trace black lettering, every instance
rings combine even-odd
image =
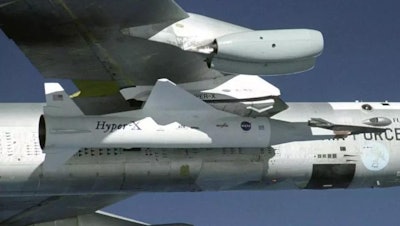
[[[103,130],[105,126],[105,123],[107,122],[103,121],[98,121],[97,123],[96,130],[101,130],[99,129]]]
[[[390,129],[388,129],[384,132],[385,136],[385,139],[389,141],[393,140],[394,138],[392,134],[393,134],[393,130],[389,128]],[[389,133],[390,130],[390,135]]]
[[[376,140],[378,140],[379,137],[380,140],[384,140],[382,138],[382,134],[380,133],[374,133],[375,139]]]
[[[126,125],[127,124],[119,124],[117,129],[120,130],[121,129],[125,129]]]
[[[106,128],[104,132],[105,133],[109,131],[111,127],[111,125],[109,124],[104,125],[106,126]]]
[[[111,133],[117,130],[126,129],[124,128],[128,125],[126,124],[121,124],[111,123],[107,123],[107,121],[98,121],[97,123],[96,130],[103,130],[104,133]]]
[[[136,121],[131,121],[130,127],[131,126],[132,126],[132,130],[141,130],[141,129],[138,124],[139,123],[134,122]]]
[[[216,94],[200,94],[199,93],[198,98],[205,100],[210,99],[216,99]]]
[[[395,128],[395,138],[396,140],[400,140],[400,128]]]
[[[364,133],[364,139],[367,140],[372,140],[373,138],[372,133]]]
[[[117,125],[116,124],[112,124],[111,127],[111,131],[109,132],[113,132],[116,128],[117,130]]]

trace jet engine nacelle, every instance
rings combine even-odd
[[[252,31],[236,33],[223,36],[216,39],[213,44],[214,52],[209,62],[209,67],[222,71],[230,73],[259,74],[283,74],[294,73],[309,70],[315,65],[315,58],[321,54],[324,45],[323,36],[319,31],[307,29],[289,29],[287,30],[274,30]]]

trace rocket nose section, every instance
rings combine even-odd
[[[324,46],[324,40],[323,36],[321,32],[316,30],[309,30],[308,33],[309,33],[310,49],[309,49],[311,57],[312,56],[318,56],[322,53]]]

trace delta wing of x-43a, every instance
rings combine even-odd
[[[312,189],[386,187],[400,185],[400,154],[394,151],[400,147],[400,103],[285,103],[281,98],[281,90],[257,75],[279,75],[297,73],[312,69],[324,46],[322,34],[314,29],[254,30],[195,14],[187,13],[172,0],[121,0],[117,1],[35,0],[16,1],[0,0],[0,27],[21,49],[45,78],[70,78],[80,91],[70,96],[58,83],[45,83],[46,104],[0,104],[0,225],[74,225],[78,226],[99,225],[149,225],[144,223],[97,211],[102,208],[139,192],[247,190],[259,189]]]

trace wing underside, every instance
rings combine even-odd
[[[104,207],[124,199],[125,199],[133,194],[121,194],[117,195],[113,194],[114,195],[79,195],[57,196],[31,196],[9,197],[0,197],[0,225],[15,226],[24,225],[28,225],[40,222],[54,221],[54,220],[92,213]]]
[[[119,88],[141,85],[154,85],[158,78],[167,77],[176,83],[209,79],[221,76],[220,72],[210,70],[204,62],[203,57],[195,53],[187,52],[177,47],[124,34],[122,30],[136,27],[151,26],[139,37],[148,37],[160,31],[166,27],[189,16],[173,0],[122,0],[118,1],[96,0],[28,0],[20,1],[0,0],[0,27],[20,48],[45,78],[61,78],[73,80],[80,91],[77,102],[86,114],[102,114],[119,111],[131,110],[130,106],[119,94]]]

